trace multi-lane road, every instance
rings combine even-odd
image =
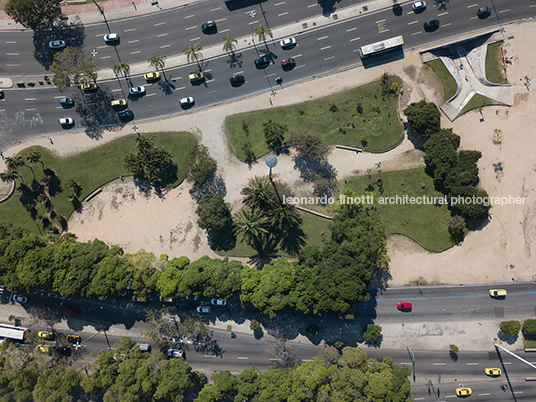
[[[234,62],[226,54],[188,65],[166,69],[166,80],[148,86],[141,75],[132,77],[132,85],[147,85],[147,95],[138,99],[129,99],[129,108],[134,112],[136,120],[154,118],[184,112],[178,105],[178,97],[193,96],[195,100],[194,110],[267,91],[267,108],[271,91],[276,90],[275,77],[283,77],[283,86],[360,64],[357,50],[363,45],[400,34],[404,36],[406,50],[440,42],[474,30],[494,30],[507,23],[533,17],[536,10],[534,0],[523,0],[513,3],[506,0],[495,0],[493,13],[489,18],[481,20],[476,17],[476,7],[483,4],[468,2],[449,2],[446,9],[436,9],[431,3],[423,13],[414,14],[409,3],[401,5],[401,13],[390,8],[366,14],[295,34],[299,45],[290,50],[282,50],[276,41],[268,41],[267,45],[260,43],[239,52]],[[309,7],[301,0],[298,5],[279,2],[267,2],[245,9],[230,11],[215,2],[214,7],[184,8],[122,20],[109,22],[110,28],[121,36],[121,44],[115,47],[105,45],[101,36],[108,31],[105,24],[97,24],[86,27],[86,49],[95,48],[102,66],[112,65],[121,60],[131,63],[144,61],[148,56],[160,53],[172,55],[197,40],[207,45],[221,43],[223,30],[235,37],[252,33],[252,18],[244,12],[255,9],[258,16],[262,15],[261,4],[266,14],[259,22],[272,27],[287,23],[292,10],[294,20],[307,13],[320,13],[313,7]],[[0,148],[4,149],[19,141],[61,130],[57,121],[58,117],[71,117],[76,121],[73,130],[84,128],[90,135],[99,136],[104,128],[122,124],[109,105],[112,98],[125,98],[130,84],[123,79],[99,82],[100,91],[92,95],[84,95],[76,88],[65,92],[76,100],[76,107],[67,110],[60,107],[57,99],[62,96],[55,88],[46,87],[6,90],[6,99],[0,102]],[[25,32],[11,33],[9,43],[19,49],[8,52],[20,54],[2,67],[6,75],[9,64],[16,64],[15,58],[34,53],[35,47]],[[200,29],[201,23],[210,19],[218,20],[219,31],[217,35],[204,35]],[[264,70],[255,69],[253,60],[261,54],[269,53],[274,62]],[[200,68],[205,72],[208,79],[200,85],[192,85],[188,80],[188,74]],[[423,32],[422,23],[435,17],[441,21],[441,26],[436,32]],[[236,73],[243,73],[247,81],[241,87],[231,87],[229,77]],[[288,72],[281,69],[280,59],[295,57],[296,67]],[[13,74],[23,69],[22,64],[8,70]],[[34,63],[36,70],[43,69]]]

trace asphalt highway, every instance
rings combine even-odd
[[[401,15],[395,15],[392,9],[367,14],[295,35],[299,45],[290,50],[282,50],[277,43],[258,44],[237,54],[234,61],[228,54],[184,66],[166,70],[166,79],[148,86],[142,76],[132,77],[131,83],[123,79],[99,83],[99,91],[95,94],[83,95],[79,89],[67,90],[65,95],[75,98],[76,106],[71,109],[62,109],[57,102],[62,95],[54,88],[45,85],[32,88],[6,90],[5,100],[0,101],[0,149],[4,149],[20,141],[62,130],[56,120],[61,117],[72,117],[76,124],[71,130],[84,129],[90,136],[99,137],[105,128],[117,127],[123,124],[109,105],[112,98],[127,98],[126,94],[130,85],[147,85],[147,95],[141,98],[129,98],[129,108],[135,113],[135,121],[186,112],[177,105],[180,97],[193,96],[195,100],[194,110],[263,92],[267,94],[266,106],[269,107],[270,94],[277,91],[275,76],[283,77],[283,86],[360,64],[360,59],[356,51],[362,46],[389,37],[401,34],[405,37],[405,49],[423,47],[432,42],[437,43],[475,29],[493,30],[499,28],[498,15],[502,24],[533,16],[536,10],[534,0],[523,0],[513,3],[502,0],[495,0],[495,13],[485,20],[476,19],[475,6],[464,3],[448,3],[448,10],[437,10],[429,4],[426,11],[417,15],[412,12],[409,4],[403,5]],[[188,80],[188,74],[201,68],[209,78],[201,85],[192,85]],[[439,17],[442,25],[440,29],[432,33],[422,32],[423,21]],[[261,54],[269,54],[273,63],[265,69],[256,69],[252,61]],[[247,80],[241,87],[232,87],[229,82],[230,75],[241,73]],[[296,67],[288,71],[283,71],[279,61],[289,57],[296,58]],[[121,45],[106,50],[114,53],[123,60],[124,46],[129,40],[122,40]],[[384,64],[395,57],[403,57],[403,52],[393,52],[375,61]]]

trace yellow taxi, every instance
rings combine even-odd
[[[148,300],[146,296],[139,296],[136,295],[132,296],[132,301],[137,302],[147,302]]]
[[[52,347],[49,345],[41,344],[36,346],[36,350],[39,352],[45,353],[49,353]]]
[[[94,83],[86,83],[81,85],[81,89],[85,92],[91,92],[96,90],[97,89],[97,85]]]
[[[168,303],[172,303],[174,302],[174,298],[172,297],[166,297],[160,296],[159,299],[161,302]]]
[[[47,340],[54,340],[54,334],[53,332],[45,331],[39,331],[38,333],[38,337]]]
[[[507,291],[504,289],[493,289],[489,290],[489,295],[492,297],[504,297],[507,295]]]
[[[471,388],[465,387],[463,388],[457,388],[456,391],[456,395],[460,397],[470,396],[472,393],[472,392]]]
[[[76,335],[67,335],[66,337],[66,341],[72,344],[77,344],[81,343],[81,337]]]
[[[192,82],[203,80],[205,77],[203,73],[201,72],[197,72],[195,73],[191,73],[189,76],[189,81]]]
[[[152,73],[148,73],[144,74],[144,77],[147,82],[154,81],[158,80],[160,77],[160,73],[158,72],[150,72]]]
[[[500,376],[502,373],[501,369],[499,368],[485,368],[485,374],[489,376]]]
[[[116,99],[111,101],[111,106],[114,107],[125,107],[127,105],[127,101],[124,99]]]

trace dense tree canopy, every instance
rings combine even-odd
[[[440,114],[439,110],[435,104],[431,102],[427,102],[424,100],[408,105],[404,111],[404,113],[407,117],[410,124],[415,132],[426,137],[438,132],[440,128]]]
[[[57,20],[59,20],[62,14],[60,5],[62,0],[9,0],[5,6],[6,13],[18,23],[35,31],[43,29],[51,28]]]
[[[91,82],[97,80],[97,76],[98,62],[91,57],[86,57],[84,48],[80,47],[74,47],[68,46],[63,51],[55,53],[53,62],[51,66],[51,70],[54,74],[53,81],[60,92],[69,87]]]

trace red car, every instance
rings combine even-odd
[[[79,311],[72,309],[67,309],[66,312],[67,315],[71,317],[78,317],[79,315]]]
[[[401,302],[397,304],[397,308],[402,311],[411,311],[412,309],[412,303],[403,303]]]
[[[285,69],[294,67],[296,63],[294,59],[292,58],[288,58],[290,59],[285,59],[281,61],[281,66]]]

